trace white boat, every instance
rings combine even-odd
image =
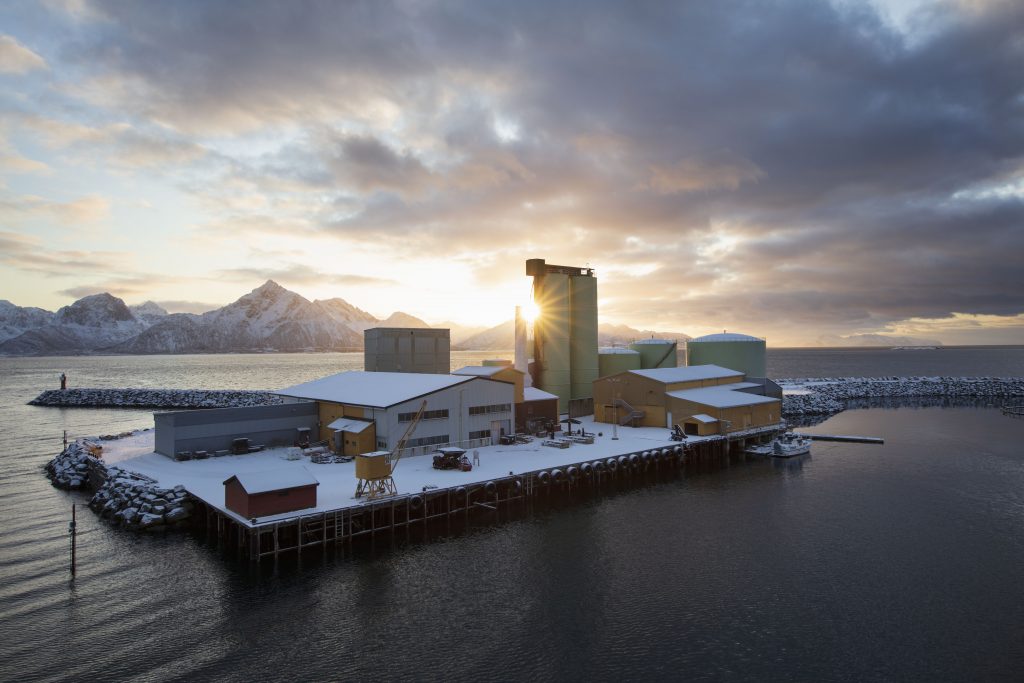
[[[787,432],[778,436],[769,443],[749,446],[744,451],[749,454],[785,458],[810,453],[811,439],[799,436],[793,433]]]

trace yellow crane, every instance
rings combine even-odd
[[[393,495],[397,493],[393,478],[393,473],[401,457],[401,453],[423,415],[428,401],[423,400],[418,410],[404,433],[392,451],[379,451],[355,456],[355,471],[358,481],[355,493],[356,498],[366,495],[370,499]]]

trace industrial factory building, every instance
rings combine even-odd
[[[747,382],[742,372],[714,365],[694,366],[626,371],[597,380],[594,384],[595,421],[637,426],[668,427],[679,425],[688,433],[699,434],[727,433],[778,422],[781,412],[781,400],[763,395],[764,384],[760,382]]]
[[[364,331],[364,370],[372,372],[391,372],[437,374],[448,374],[451,368],[450,359],[450,330],[445,328],[371,328]]]
[[[474,375],[427,374],[353,371],[337,374],[274,392],[293,399],[317,402],[319,439],[329,441],[337,451],[346,455],[393,449],[425,399],[427,403],[424,414],[407,446],[410,454],[427,453],[447,444],[467,448],[496,442],[502,433],[513,433],[513,407],[516,395],[516,383]]]
[[[599,376],[597,316],[597,281],[592,268],[546,264],[543,259],[526,260],[526,274],[533,277],[533,298],[541,313],[534,323],[534,386],[559,397],[559,411],[566,412],[571,399],[589,399],[592,395],[593,383]]]
[[[514,432],[534,434],[547,430],[553,425],[557,428],[559,424],[558,396],[533,387],[524,386],[525,374],[506,361],[485,361],[484,366],[469,366],[453,371],[453,375],[486,377],[493,380],[513,383],[514,387]]]

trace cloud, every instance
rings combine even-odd
[[[335,240],[343,244],[372,244],[397,264],[410,259],[455,259],[485,288],[519,274],[525,256],[597,266],[605,317],[647,328],[735,327],[766,336],[806,329],[808,337],[878,333],[907,320],[963,315],[1012,317],[1024,311],[1021,269],[1024,138],[1019,28],[1024,22],[1021,3],[946,3],[889,19],[869,5],[793,0],[754,6],[744,2],[680,3],[313,3],[299,11],[277,2],[248,2],[243,15],[234,3],[182,0],[172,12],[118,0],[97,0],[79,5],[108,20],[82,27],[61,52],[51,106],[18,124],[83,165],[96,162],[160,175],[197,200],[196,238],[247,240]],[[269,278],[306,284],[313,276],[355,285],[345,274],[310,273],[292,260],[270,269],[253,268],[240,257],[221,275],[246,280]],[[21,201],[21,210],[56,216],[50,196]]]
[[[119,166],[129,168],[145,168],[187,165],[204,157],[209,153],[202,145],[159,129],[140,128],[124,122],[95,126],[38,115],[23,115],[15,118],[20,125],[39,136],[51,148],[85,152],[87,161],[93,161],[97,153],[109,159]]]
[[[15,173],[46,173],[52,171],[46,163],[23,156],[7,142],[4,138],[0,137],[0,171]]]
[[[18,270],[42,273],[50,276],[105,274],[111,269],[122,266],[129,261],[128,254],[121,252],[48,249],[41,239],[11,232],[0,231],[0,263]]]
[[[348,273],[334,273],[321,271],[302,264],[292,264],[284,267],[274,268],[239,268],[225,269],[218,272],[219,278],[240,282],[245,282],[273,280],[285,285],[295,286],[304,285],[322,285],[327,284],[347,286],[390,286],[397,283],[393,280]]]
[[[0,73],[23,74],[36,70],[48,68],[45,60],[35,52],[21,44],[17,39],[9,35],[0,35]]]
[[[40,218],[52,219],[63,225],[77,225],[101,222],[108,217],[110,210],[110,203],[106,198],[95,195],[84,196],[74,200],[64,202],[47,200],[41,197],[30,195],[0,198],[0,217],[9,220]]]
[[[645,186],[658,194],[671,194],[720,189],[737,190],[743,182],[754,181],[763,176],[763,172],[747,160],[707,162],[693,159],[685,159],[671,165],[652,165],[649,169],[649,178]]]

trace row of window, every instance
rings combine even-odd
[[[407,448],[432,445],[446,443],[448,443],[450,439],[449,435],[445,435],[425,437],[410,439],[406,444]]]
[[[468,415],[479,415],[493,413],[502,413],[511,411],[511,404],[498,404],[482,406],[471,406],[468,411]]]
[[[491,436],[491,432],[488,428],[484,430],[474,431],[470,431],[468,437],[470,439],[479,439],[488,438]]]
[[[445,419],[449,417],[449,412],[447,408],[438,410],[424,411],[422,418],[422,420],[440,419]],[[410,422],[415,418],[416,412],[410,412],[408,413],[398,413],[398,419],[399,423],[406,422]]]

